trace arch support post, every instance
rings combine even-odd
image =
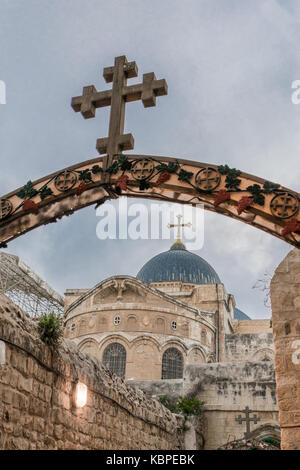
[[[273,328],[275,351],[275,366],[277,393],[279,412],[279,422],[281,429],[281,448],[284,450],[300,450],[300,250],[294,248],[280,264],[276,270],[271,283],[272,324]]]

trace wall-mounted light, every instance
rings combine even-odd
[[[76,385],[75,396],[75,403],[76,407],[81,408],[85,406],[87,402],[87,386],[84,384],[80,382],[79,381]]]

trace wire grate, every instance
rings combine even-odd
[[[126,350],[121,344],[117,343],[112,343],[104,349],[103,358],[103,363],[109,370],[117,375],[122,378],[125,378],[126,360]]]
[[[162,379],[175,379],[183,377],[183,356],[181,352],[175,348],[169,348],[164,352],[162,360]]]

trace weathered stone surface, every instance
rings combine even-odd
[[[247,405],[260,420],[256,423],[251,422],[251,433],[256,433],[260,437],[265,431],[266,427],[277,429],[277,408],[275,382],[275,375],[273,362],[232,362],[230,363],[222,363],[188,366],[185,371],[183,386],[183,395],[191,394],[200,400],[205,402],[204,415],[207,421],[207,429],[204,436],[205,440],[205,450],[217,449],[228,441],[243,438],[246,430],[245,423],[240,424],[236,419]]]
[[[128,381],[128,385],[129,384],[135,388],[142,390],[147,396],[155,398],[155,397],[166,396],[173,398],[177,398],[183,394],[183,379],[169,379],[165,380],[149,381],[148,380],[142,381]]]
[[[226,357],[226,361],[231,362],[239,362],[252,361],[256,362],[265,361],[274,361],[274,355],[273,336],[271,328],[269,328],[270,333],[244,333],[226,334],[225,339]],[[270,321],[268,321],[268,322],[270,326]]]
[[[183,419],[174,415],[155,400],[148,398],[139,390],[135,390],[109,371],[94,358],[80,351],[72,341],[64,340],[58,351],[54,352],[39,339],[35,322],[22,312],[8,299],[0,293],[0,341],[5,342],[6,356],[5,364],[0,364],[0,449],[163,449],[180,449],[183,445],[182,429]],[[76,381],[84,382],[88,388],[87,404],[81,409],[75,407],[73,396]]]
[[[294,248],[281,263],[276,270],[271,283],[271,300],[273,320],[274,341],[275,349],[275,366],[279,414],[279,421],[281,429],[282,439],[282,449],[287,450],[300,450],[300,335],[300,287],[299,283],[300,277],[300,251]]]

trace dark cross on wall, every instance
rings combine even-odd
[[[143,83],[127,86],[127,78],[138,77],[138,69],[135,62],[128,62],[126,56],[115,57],[115,62],[114,66],[104,68],[103,76],[107,83],[112,82],[112,89],[105,91],[97,91],[94,85],[84,87],[82,96],[73,97],[71,105],[75,112],[81,112],[82,116],[87,119],[95,117],[96,109],[107,106],[111,106],[108,138],[98,138],[96,148],[100,154],[106,154],[107,158],[103,161],[105,167],[111,166],[114,156],[125,150],[132,150],[134,147],[134,139],[132,134],[124,134],[125,108],[125,103],[138,100],[142,101],[144,107],[151,107],[156,105],[156,96],[167,95],[168,90],[166,81],[163,79],[157,80],[154,73],[143,74]]]
[[[255,414],[251,419],[250,417],[250,413],[252,413],[252,409],[251,411],[247,405],[243,411],[242,409],[242,413],[245,413],[245,418],[242,418],[242,416],[240,414],[237,418],[236,416],[236,421],[240,424],[242,424],[244,421],[246,424],[246,431],[244,434],[245,438],[247,439],[251,437],[250,426],[250,422],[252,422],[255,424],[256,424],[260,421],[260,417],[259,419]]]

